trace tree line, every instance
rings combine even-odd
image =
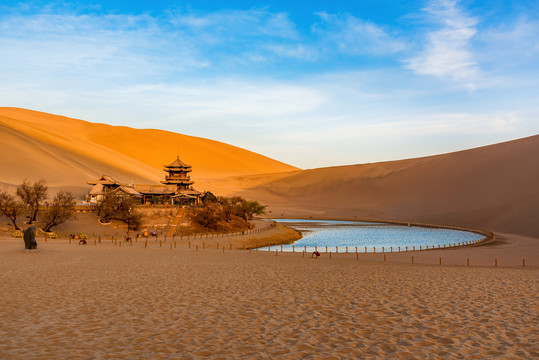
[[[53,227],[75,218],[76,213],[74,196],[70,191],[60,190],[56,193],[51,202],[39,208],[48,197],[48,186],[44,179],[32,183],[26,179],[17,188],[14,196],[6,190],[0,190],[0,213],[9,218],[16,230],[22,230],[18,223],[23,215],[27,214],[28,224],[33,224],[37,223],[39,213],[39,222],[42,226],[43,231],[50,232]],[[234,222],[234,226],[248,227],[248,221],[253,219],[253,215],[263,215],[265,207],[256,201],[249,201],[241,197],[217,197],[208,191],[203,198],[202,204],[189,207],[189,217],[192,222],[206,229],[224,230]],[[143,215],[138,211],[135,199],[112,191],[104,195],[102,200],[97,204],[97,215],[103,223],[117,220],[124,222],[127,226],[129,231],[139,231],[143,224]]]
[[[209,192],[204,195],[202,205],[191,208],[189,215],[190,220],[194,223],[199,225],[204,228],[210,230],[220,230],[226,227],[234,218],[243,220],[244,224],[248,226],[248,221],[252,219],[254,215],[261,215],[265,213],[265,206],[261,205],[258,201],[250,201],[238,196],[230,197],[215,196]]]

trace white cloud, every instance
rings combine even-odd
[[[508,23],[495,24],[483,30],[477,37],[479,42],[482,47],[482,62],[493,63],[501,67],[518,67],[526,63],[537,63],[537,56],[539,53],[539,22],[530,20],[525,16],[521,16]]]
[[[338,52],[354,55],[385,55],[399,52],[404,50],[406,46],[405,42],[390,34],[379,25],[357,18],[351,15],[338,15],[321,12],[317,14],[323,22],[313,27],[313,31],[321,35],[328,44],[337,48]]]
[[[300,133],[287,134],[286,138],[299,140],[304,139],[315,140],[320,143],[340,141],[364,141],[368,139],[374,139],[408,137],[454,136],[468,136],[490,134],[502,134],[515,131],[521,121],[517,113],[494,113],[486,114],[456,113],[424,114],[420,116],[405,113],[400,115],[396,120],[396,115],[381,122],[369,120],[352,124],[340,123],[323,130],[323,133],[307,130]]]
[[[187,12],[180,10],[170,10],[170,22],[175,26],[179,28],[189,29],[195,36],[200,35],[204,35],[217,41],[237,41],[241,39],[259,36],[289,39],[297,39],[299,36],[295,28],[295,24],[290,21],[286,13],[272,13],[265,10],[259,10],[255,9],[245,10],[221,11],[205,14],[199,14],[191,12]],[[211,38],[207,36],[211,34]]]
[[[464,13],[458,6],[458,1],[451,0],[432,1],[425,11],[429,13],[433,21],[441,25],[440,29],[429,33],[427,37],[427,43],[423,51],[417,56],[406,61],[406,67],[421,75],[430,75],[461,84],[470,90],[476,89],[480,81],[481,71],[472,51],[470,42],[477,32],[477,20]]]
[[[281,57],[288,58],[292,58],[305,60],[312,61],[317,60],[319,56],[319,52],[316,48],[308,46],[301,44],[267,44],[265,48]]]

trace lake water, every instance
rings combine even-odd
[[[352,221],[299,220],[291,219],[277,219],[275,221],[302,232],[303,238],[292,244],[282,246],[283,251],[297,251],[302,252],[305,248],[308,253],[316,250],[320,252],[330,251],[335,252],[346,252],[346,246],[349,252],[355,252],[357,247],[357,252],[382,252],[382,246],[385,252],[398,251],[400,246],[400,251],[412,250],[415,245],[415,250],[436,247],[451,246],[455,244],[480,240],[484,237],[479,234],[464,231],[404,226],[378,223],[371,223]],[[281,245],[258,249],[261,250],[281,250]]]

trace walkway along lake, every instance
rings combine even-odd
[[[312,252],[316,249],[320,252],[392,252],[412,250],[419,250],[457,246],[467,243],[479,242],[485,235],[465,231],[446,229],[396,225],[384,223],[351,221],[317,220],[275,219],[275,221],[302,232],[302,238],[293,244],[287,245],[282,245],[282,251],[303,251]],[[281,250],[281,245],[257,249],[268,251]]]

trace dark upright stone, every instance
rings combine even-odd
[[[36,226],[32,226],[30,227],[24,231],[24,237],[25,249],[37,249],[37,243],[35,239],[36,231]]]

